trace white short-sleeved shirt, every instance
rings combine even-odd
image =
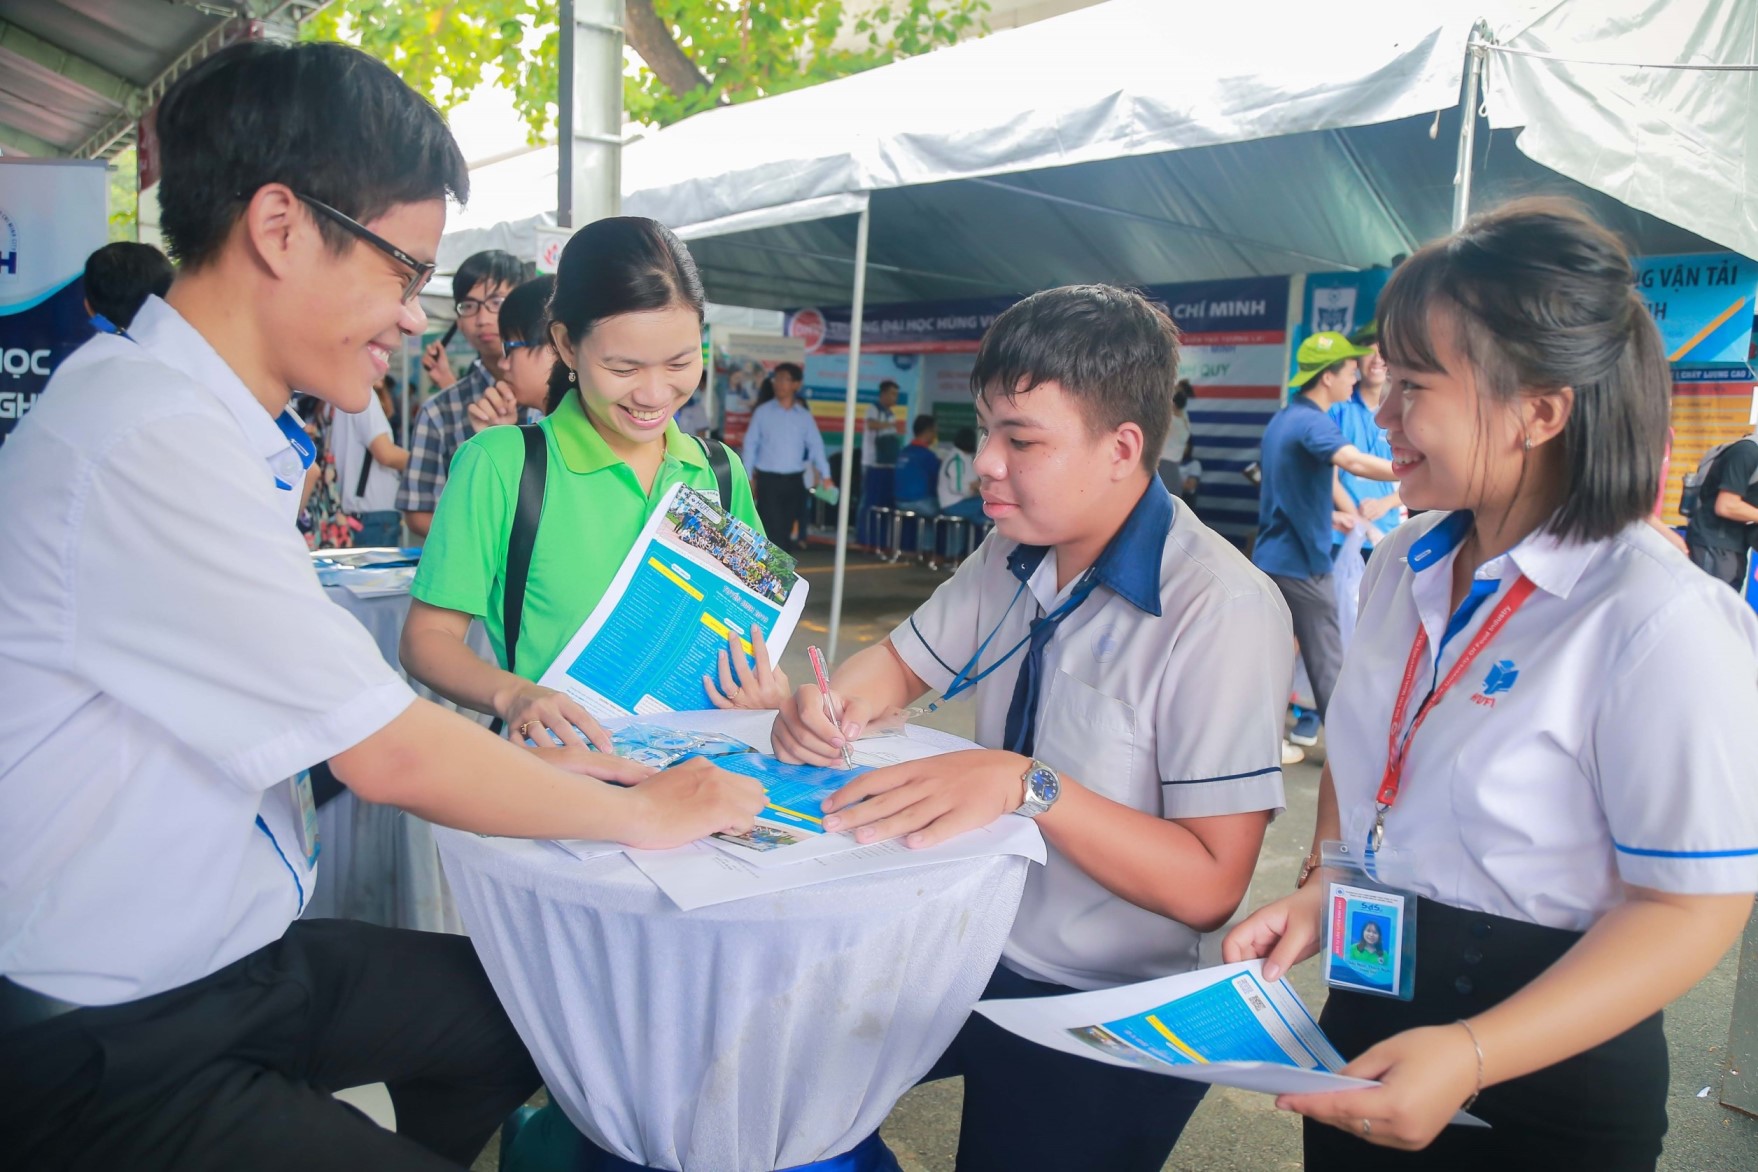
[[[876,462],[877,446],[876,440],[880,435],[888,433],[896,434],[900,417],[896,407],[888,409],[878,404],[869,404],[864,417],[864,437],[861,447],[862,467],[870,467]]]
[[[1112,801],[1171,820],[1279,809],[1283,802],[1280,756],[1287,681],[1292,673],[1293,639],[1288,611],[1270,580],[1165,490],[1156,476],[1095,567],[1100,583],[1082,606],[1062,621],[1045,649],[1035,739],[1035,757]],[[1050,846],[1046,867],[1033,870],[1003,958],[1024,976],[1090,990],[1187,971],[1197,967],[1200,933],[1111,893]],[[980,666],[986,669],[1073,590],[1057,590],[1055,551],[1018,545],[993,534],[890,639],[907,666],[934,689],[943,691],[994,631]],[[1025,650],[974,687],[977,741],[1002,747],[1008,710]]]
[[[124,338],[101,334],[67,358],[0,454],[0,568],[0,938],[0,972],[27,988],[85,1005],[114,1004],[187,984],[278,939],[312,891],[286,778],[365,739],[405,709],[414,696],[357,622],[325,598],[293,522],[300,479],[287,436],[200,335],[163,301],[149,298]]]
[[[344,512],[356,515],[372,512],[395,511],[395,501],[401,478],[396,470],[380,464],[370,456],[370,445],[380,436],[391,436],[391,429],[377,394],[368,397],[367,407],[360,413],[333,412],[330,435],[330,449],[334,464]],[[363,462],[368,468],[365,493],[358,493]]]
[[[1522,573],[1537,587],[1425,720],[1410,746],[1397,799],[1385,820],[1385,846],[1398,873],[1384,876],[1447,905],[1579,932],[1624,900],[1623,883],[1688,895],[1758,891],[1758,621],[1731,591],[1704,574],[1645,524],[1635,523],[1611,539],[1579,544],[1538,532],[1476,572],[1485,601],[1447,638],[1453,555],[1469,529],[1469,513],[1426,514],[1394,530],[1376,551],[1362,581],[1359,620],[1327,716],[1328,754],[1346,841],[1358,848],[1366,842],[1387,757],[1389,722],[1420,618],[1429,638],[1428,666],[1419,671],[1409,715],[1460,655]]]

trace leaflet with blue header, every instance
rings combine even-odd
[[[702,678],[717,676],[719,656],[735,631],[746,654],[753,652],[748,633],[754,625],[761,630],[773,661],[779,661],[802,613],[808,588],[790,555],[770,543],[759,531],[722,511],[717,502],[680,483],[668,490],[642,530],[602,599],[537,682],[572,697],[601,721],[617,717],[709,708],[711,703]]]

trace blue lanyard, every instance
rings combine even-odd
[[[118,326],[104,315],[100,314],[93,314],[90,318],[90,325],[99,332],[117,336],[130,341],[134,341],[125,328]]]
[[[1032,636],[1030,631],[1009,650],[986,668],[977,671],[980,658],[989,646],[1026,589],[1027,583],[1022,581],[1001,617],[967,663],[955,675],[951,683],[943,692],[941,699],[947,701],[953,700],[1002,667],[1030,643]],[[1082,576],[1069,598],[1045,617],[1044,621],[1056,623],[1083,603],[1096,584],[1096,570],[1089,568]]]
[[[309,469],[315,460],[316,448],[310,436],[305,433],[303,425],[289,407],[276,417],[277,426],[301,460],[302,469]],[[283,490],[292,490],[294,486],[282,480],[277,476],[275,480],[277,487]]]

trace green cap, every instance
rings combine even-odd
[[[1362,357],[1370,352],[1368,348],[1352,344],[1348,338],[1338,332],[1328,331],[1312,335],[1302,342],[1297,353],[1297,375],[1287,384],[1298,389],[1335,363],[1348,359]]]
[[[1377,344],[1379,337],[1377,318],[1358,328],[1349,335],[1348,340],[1354,345],[1368,347]]]

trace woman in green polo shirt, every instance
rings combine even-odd
[[[702,371],[701,335],[704,295],[693,259],[672,231],[649,219],[624,217],[600,220],[575,233],[563,251],[547,316],[547,336],[532,327],[519,340],[551,343],[554,362],[543,429],[548,455],[546,493],[529,569],[513,673],[483,661],[464,642],[471,618],[483,619],[500,665],[508,663],[501,620],[506,556],[524,458],[521,431],[510,427],[489,427],[461,446],[453,461],[413,585],[411,609],[402,634],[401,661],[409,674],[462,707],[499,716],[517,735],[543,743],[545,728],[567,743],[610,748],[609,738],[584,708],[564,695],[535,683],[596,606],[657,503],[679,481],[714,496],[719,489],[701,443],[681,433],[671,418],[697,388]],[[748,480],[735,454],[733,462],[731,513],[760,530]]]

